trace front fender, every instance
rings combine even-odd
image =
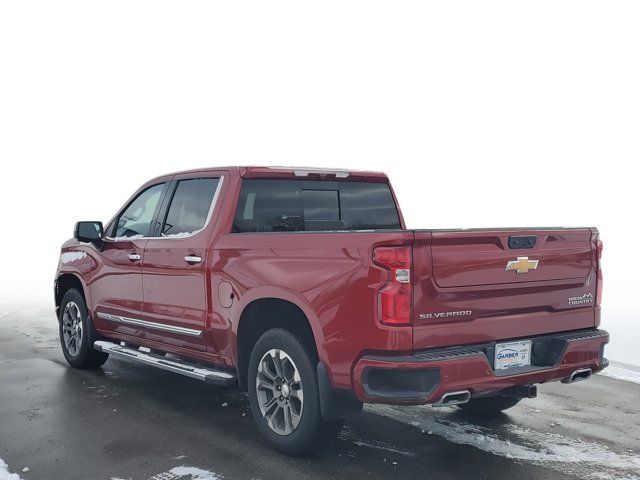
[[[79,281],[82,286],[84,296],[87,304],[87,308],[91,311],[91,294],[89,286],[86,279],[90,277],[92,273],[96,271],[98,267],[98,260],[93,257],[97,254],[89,248],[84,248],[81,246],[71,249],[66,249],[61,253],[54,283],[55,292],[56,294],[60,280],[63,275],[72,275]]]

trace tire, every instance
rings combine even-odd
[[[506,396],[492,396],[490,397],[471,398],[468,403],[458,405],[458,408],[464,411],[475,414],[496,414],[513,407],[519,403],[521,399],[516,397]]]
[[[92,343],[90,322],[85,301],[81,293],[74,289],[70,289],[65,294],[62,300],[59,313],[59,334],[61,346],[65,359],[72,367],[80,369],[90,369],[99,367],[105,363],[108,358],[108,354],[93,350]]]
[[[261,434],[272,447],[288,455],[301,455],[309,452],[320,443],[335,435],[342,427],[343,421],[325,422],[321,413],[316,369],[317,361],[311,347],[298,336],[284,329],[272,329],[263,334],[255,344],[249,361],[248,382],[249,399],[254,420]]]

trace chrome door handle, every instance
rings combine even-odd
[[[184,258],[187,263],[191,265],[195,264],[203,262],[202,261],[202,257],[194,255],[188,255],[184,257]]]
[[[141,255],[133,253],[131,253],[127,255],[127,257],[128,259],[133,262],[134,261],[138,261],[141,259]]]

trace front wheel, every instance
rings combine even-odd
[[[60,306],[59,329],[59,333],[62,350],[66,360],[73,368],[85,369],[96,368],[104,364],[108,358],[108,354],[94,350],[91,344],[91,339],[89,333],[89,324],[88,311],[83,296],[76,289],[70,289],[65,293]]]
[[[477,414],[496,414],[505,410],[513,407],[519,403],[521,399],[516,397],[508,396],[493,396],[489,397],[471,398],[468,403],[456,405],[461,409],[470,413]]]
[[[309,352],[309,347],[300,337],[282,329],[272,329],[263,334],[255,345],[249,362],[248,383],[249,397],[253,416],[259,430],[268,443],[281,452],[291,455],[301,455],[312,449],[319,441],[327,438],[327,431],[332,430],[333,434],[342,426],[340,422],[327,423],[323,420],[320,408],[319,393],[315,366],[317,362]]]

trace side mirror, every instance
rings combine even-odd
[[[74,238],[81,242],[100,244],[102,241],[104,235],[102,222],[88,221],[81,221],[76,223],[74,231]]]

